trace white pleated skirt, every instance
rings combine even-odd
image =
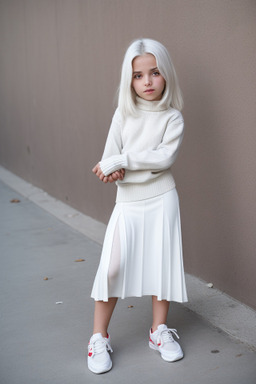
[[[181,226],[180,221],[179,198],[175,188],[170,191],[157,197],[135,202],[120,202],[116,204],[107,227],[100,262],[94,282],[91,297],[98,301],[106,301],[112,297],[124,298],[129,297],[140,297],[146,295],[154,295],[159,300],[186,302],[187,296],[183,263]]]

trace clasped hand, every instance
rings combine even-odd
[[[99,162],[92,170],[92,172],[96,174],[99,178],[99,179],[105,183],[110,182],[110,183],[114,182],[119,179],[119,180],[123,180],[125,173],[125,169],[121,169],[117,171],[116,171],[111,174],[107,176],[104,175],[100,167]]]

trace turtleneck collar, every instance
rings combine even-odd
[[[137,96],[136,97],[136,107],[141,110],[155,112],[159,112],[167,109],[169,108],[165,105],[160,105],[161,101],[151,101],[145,100]]]

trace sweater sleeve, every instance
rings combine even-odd
[[[116,109],[111,124],[106,142],[104,150],[102,157],[102,160],[112,157],[115,155],[117,155],[121,154],[122,142],[121,135],[121,131],[122,121],[120,113],[118,109]]]
[[[123,168],[133,171],[149,170],[154,173],[169,169],[175,161],[184,135],[184,122],[182,118],[178,118],[168,124],[165,133],[161,142],[156,149],[152,149],[139,152],[130,152],[119,155],[115,155],[105,159],[104,161],[100,162],[100,166],[104,174],[108,175],[117,170]]]

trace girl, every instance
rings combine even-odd
[[[95,373],[108,372],[112,368],[110,337],[107,331],[112,314],[118,298],[148,295],[152,295],[153,320],[149,335],[149,347],[160,352],[162,358],[167,361],[175,361],[183,358],[183,353],[178,343],[173,338],[174,334],[178,339],[177,330],[167,328],[166,322],[170,301],[185,302],[187,297],[184,275],[179,207],[179,202],[171,167],[175,160],[183,137],[184,122],[180,112],[183,102],[175,70],[167,50],[161,43],[150,39],[138,39],[130,45],[124,57],[119,92],[118,107],[113,118],[102,159],[92,170],[104,183],[116,181],[117,187],[116,204],[107,228],[99,267],[95,279],[91,297],[95,299],[94,328],[88,347],[88,368]]]

